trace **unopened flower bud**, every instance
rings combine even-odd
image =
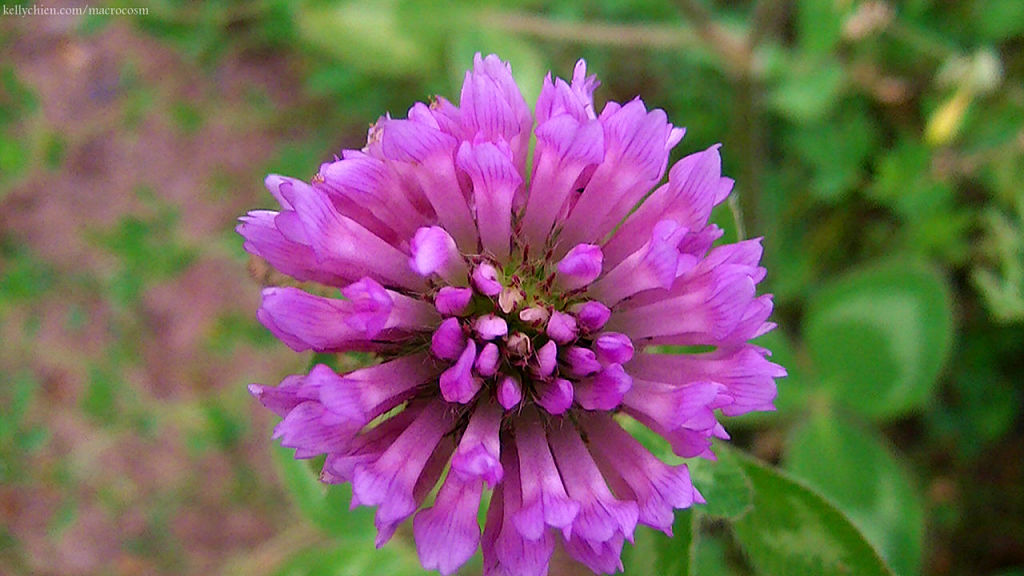
[[[498,279],[498,273],[495,267],[487,263],[482,263],[473,271],[472,278],[472,282],[475,288],[481,293],[487,296],[495,296],[501,292],[502,286]]]
[[[532,349],[532,344],[528,336],[520,332],[516,332],[507,337],[506,347],[510,355],[522,358],[528,357]]]
[[[511,410],[519,404],[522,398],[522,391],[521,384],[517,378],[511,375],[505,375],[498,384],[497,396],[498,402],[507,410]]]
[[[519,319],[533,326],[540,326],[547,322],[549,315],[548,311],[544,307],[533,306],[535,307],[524,308],[519,314]]]
[[[510,287],[508,288],[504,288],[499,295],[498,300],[499,308],[506,314],[511,313],[523,300],[523,294],[519,289]]]

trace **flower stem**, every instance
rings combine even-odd
[[[545,39],[575,43],[625,47],[644,47],[668,49],[704,49],[701,38],[686,26],[651,24],[640,25],[561,21],[523,12],[491,10],[487,9],[477,13],[477,23],[483,27]]]
[[[677,0],[678,7],[683,14],[693,25],[699,37],[712,48],[717,55],[722,59],[727,71],[737,77],[749,76],[753,71],[753,61],[751,45],[746,37],[742,37],[729,31],[713,20],[711,14],[703,4],[697,0]]]

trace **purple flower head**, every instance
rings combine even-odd
[[[775,381],[786,373],[750,340],[770,330],[771,296],[756,294],[762,277],[760,240],[714,245],[722,231],[707,222],[712,209],[729,195],[733,180],[721,176],[717,145],[668,166],[669,152],[684,135],[660,110],[648,110],[640,99],[595,110],[593,95],[598,83],[580,60],[569,81],[547,77],[532,115],[505,62],[493,56],[476,57],[456,104],[443,99],[411,107],[407,119],[383,117],[372,127],[365,149],[343,151],[338,160],[323,165],[312,183],[272,175],[265,183],[282,208],[249,212],[238,226],[246,250],[300,282],[319,283],[341,291],[329,298],[292,287],[265,288],[257,318],[290,348],[324,353],[371,352],[380,362],[342,375],[321,364],[274,387],[251,385],[252,395],[282,418],[274,434],[301,459],[326,454],[322,480],[352,484],[354,505],[375,506],[379,545],[409,518],[423,567],[451,575],[482,547],[484,574],[545,574],[557,539],[567,554],[598,574],[621,570],[620,551],[639,523],[670,533],[674,511],[704,501],[691,482],[687,466],[662,463],[619,424],[628,418],[664,437],[681,458],[710,457],[711,438],[729,438],[717,417],[773,409]],[[708,352],[663,355],[662,345],[700,346]],[[485,490],[493,491],[483,527],[476,517]],[[531,163],[526,160],[531,138],[536,144]]]

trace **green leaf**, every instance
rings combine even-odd
[[[776,85],[769,93],[767,101],[775,110],[795,123],[804,124],[817,121],[825,117],[839,100],[844,81],[842,69],[836,63],[829,60],[810,59],[805,61],[795,62],[787,62]]]
[[[334,560],[318,560],[313,557],[323,556],[323,550],[315,551],[294,560],[299,567],[294,571],[282,570],[279,574],[333,574],[357,576],[373,574],[396,576],[404,574],[417,575],[423,572],[416,553],[409,541],[401,536],[402,530],[384,547],[376,550],[375,543],[376,529],[373,521],[375,509],[362,506],[350,511],[351,489],[350,484],[328,485],[320,483],[314,470],[323,460],[302,461],[294,460],[291,449],[275,446],[272,451],[275,463],[281,479],[302,515],[318,528],[334,537],[330,549],[339,551],[338,556],[328,555]]]
[[[908,474],[884,440],[871,431],[830,414],[818,414],[806,424],[794,430],[789,442],[785,460],[785,468],[808,482],[836,504],[862,532],[867,540],[879,551],[896,573],[908,575],[919,573],[921,568],[924,519],[922,502]]]
[[[736,519],[748,511],[752,505],[753,493],[750,481],[731,450],[715,448],[717,461],[699,459],[688,460],[688,464],[694,484],[708,503],[699,506],[700,511],[711,516],[730,519]]]
[[[734,523],[734,533],[750,561],[761,574],[780,576],[811,574],[818,576],[893,576],[891,572],[864,537],[844,514],[819,495],[783,474],[749,457],[737,455],[754,488],[754,502],[751,510]]]
[[[278,576],[345,576],[351,573],[348,568],[352,566],[351,550],[332,546],[314,546],[300,551],[291,556],[274,574]]]
[[[1018,0],[988,0],[982,3],[972,3],[971,15],[969,21],[983,39],[990,41],[997,41],[1008,40],[1024,33],[1024,13]]]
[[[948,206],[940,208],[933,212],[921,214],[906,223],[901,230],[902,243],[917,253],[933,256],[941,261],[951,264],[968,264],[974,248],[970,238],[975,232],[977,216],[972,208]]]
[[[963,334],[962,344],[958,345],[947,392],[939,405],[924,416],[932,431],[931,435],[945,445],[952,440],[961,459],[966,461],[981,457],[991,444],[1011,433],[1018,416],[1024,391],[1019,385],[1018,379],[1005,371],[1003,358],[1020,357],[1020,343],[1024,341],[1024,326],[993,329],[988,323],[972,327]]]
[[[60,168],[66,155],[67,149],[67,142],[63,134],[55,132],[47,134],[43,147],[42,155],[46,167],[51,170],[56,170]]]
[[[29,151],[24,141],[16,137],[0,134],[0,175],[4,181],[12,181],[22,176],[26,172],[29,167],[30,159]]]
[[[378,2],[349,1],[340,3],[310,4],[297,14],[297,28],[299,37],[309,45],[337,58],[349,65],[380,76],[426,76],[437,69],[437,55],[433,54],[415,37],[406,33],[402,28],[399,16],[399,3],[395,0],[383,0]],[[432,13],[434,19],[451,16],[439,10]]]
[[[997,322],[1006,323],[1024,320],[1024,196],[1017,203],[1017,216],[1016,220],[991,206],[983,212],[982,222],[985,228],[982,249],[985,255],[975,265],[972,276],[974,283],[991,314]]]
[[[724,527],[718,528],[713,533],[699,528],[701,516],[698,514],[695,519],[691,547],[690,573],[696,576],[747,576],[750,572],[737,565],[734,545],[730,546],[731,542],[728,534],[724,533]]]
[[[903,138],[878,159],[874,184],[867,190],[873,198],[890,207],[908,222],[913,222],[924,214],[931,213],[947,208],[950,204],[953,197],[953,190],[949,183],[936,177],[932,168],[932,150],[921,141],[913,137],[908,136]]]
[[[920,408],[929,400],[936,380],[950,351],[953,335],[953,316],[949,289],[940,275],[923,264],[893,262],[883,266],[858,270],[826,287],[810,301],[805,319],[804,333],[810,353],[827,391],[843,404],[873,418],[887,419],[904,415]]]
[[[723,202],[713,208],[710,218],[710,222],[716,225],[723,230],[722,238],[718,241],[720,244],[733,243],[740,241],[737,224],[737,212],[729,202]],[[734,190],[732,194],[738,194],[742,195],[742,190]]]
[[[360,508],[349,510],[351,495],[350,485],[325,485],[319,481],[311,465],[314,461],[302,461],[294,459],[292,450],[276,445],[272,450],[275,463],[280,477],[300,512],[312,523],[322,530],[335,535],[350,535],[360,531],[373,532],[373,510],[369,508]]]
[[[52,289],[55,283],[56,273],[49,264],[32,253],[25,244],[18,243],[13,240],[0,239],[0,261],[4,266],[3,272],[0,276],[0,315],[8,306],[8,302],[12,305],[38,298]]]
[[[116,369],[96,363],[89,366],[86,391],[81,400],[81,409],[93,420],[99,424],[109,426],[117,422],[119,414],[120,398],[119,390],[124,387],[124,382]]]
[[[267,167],[267,172],[298,177],[310,177],[315,174],[321,162],[330,160],[330,145],[326,142],[319,138],[312,138],[305,142],[288,142],[280,146],[270,161]]]
[[[325,545],[313,546],[300,550],[288,559],[273,573],[278,576],[420,576],[426,573],[419,563],[409,558],[386,554],[387,549],[378,551],[374,549],[372,537],[365,542],[331,542]]]
[[[797,19],[799,46],[801,52],[817,55],[830,55],[841,40],[843,21],[850,9],[848,3],[831,2],[816,0],[803,0],[798,3],[797,10]]]
[[[623,552],[624,574],[631,576],[649,575],[670,576],[690,576],[691,548],[694,512],[688,509],[677,511],[673,527],[673,536],[668,536],[661,532],[647,527],[637,527],[634,545],[625,547]]]
[[[28,372],[22,371],[17,373],[11,378],[11,382],[0,391],[0,441],[0,445],[13,444],[17,435],[21,429],[30,407],[34,403],[40,387],[38,382],[34,376]]]
[[[11,65],[5,65],[0,70],[0,128],[21,121],[39,110],[39,99],[32,89],[25,84],[19,79],[15,70]]]
[[[861,105],[852,104],[841,109],[834,115],[821,122],[806,126],[790,135],[788,143],[811,170],[810,191],[819,199],[830,202],[836,202],[845,198],[860,182],[868,160],[876,145],[876,128]],[[839,139],[835,134],[843,134]]]
[[[170,115],[176,127],[180,130],[182,134],[191,135],[199,131],[204,125],[205,119],[201,110],[197,107],[188,102],[177,102],[171,106]]]

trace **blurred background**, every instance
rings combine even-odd
[[[898,575],[1024,575],[1024,426],[1021,416],[1024,342],[1024,6],[1017,0],[967,2],[614,0],[409,0],[353,1],[149,2],[143,15],[13,15],[7,12],[32,3],[6,3],[0,21],[0,505],[0,573],[15,575],[254,574],[416,574],[415,557],[398,542],[374,553],[364,515],[348,515],[346,498],[318,510],[313,486],[269,440],[273,420],[245,391],[249,382],[275,383],[311,361],[276,342],[255,320],[260,282],[268,272],[243,252],[234,220],[248,210],[275,207],[261,180],[270,171],[307,179],[341,148],[361,148],[369,124],[386,111],[401,117],[414,102],[438,94],[454,99],[475,51],[496,52],[508,61],[531,103],[547,70],[566,78],[581,56],[602,81],[597,102],[641,97],[688,131],[672,159],[721,142],[726,174],[736,178],[738,202],[715,213],[728,238],[765,236],[766,289],[775,294],[779,329],[764,340],[791,375],[779,383],[778,413],[726,422],[735,443],[816,488],[852,519]],[[723,525],[709,522],[700,530],[699,575],[757,574]]]

